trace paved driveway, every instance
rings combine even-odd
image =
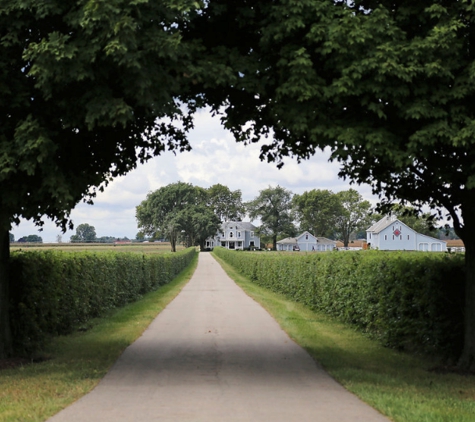
[[[201,253],[197,270],[182,292],[163,310],[139,339],[127,349],[97,387],[90,393],[50,419],[51,422],[138,421],[251,421],[367,422],[389,421],[373,409],[348,392],[319,367],[305,351],[293,342],[266,311],[239,288],[226,274],[209,253]]]

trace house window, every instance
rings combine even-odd
[[[240,238],[241,237],[241,233],[239,230],[237,233],[237,237]]]
[[[240,247],[242,247],[242,243],[240,240],[238,243],[237,241],[237,246]]]
[[[387,240],[387,235],[385,235],[385,240]]]
[[[402,235],[400,235],[400,240],[402,240]]]
[[[407,235],[407,240],[411,239],[410,238],[410,235]]]
[[[229,235],[230,238],[233,238],[233,232],[230,232]]]
[[[371,233],[369,233],[369,239],[371,239]]]
[[[308,233],[305,237],[306,240],[308,240]]]
[[[254,237],[254,233],[252,230],[250,233],[250,237]]]
[[[222,237],[225,238],[226,238],[225,232],[224,231]]]
[[[221,242],[221,246],[224,247],[226,247],[226,242]]]
[[[394,234],[392,237],[393,241],[395,238]]]

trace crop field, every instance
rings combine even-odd
[[[149,254],[166,253],[171,251],[171,247],[169,242],[154,242],[150,243],[116,243],[118,244],[110,243],[49,243],[41,244],[33,243],[11,244],[10,251],[43,250],[51,249],[60,251],[71,252],[87,251],[94,252],[133,252]],[[184,249],[183,245],[177,245],[177,251]]]

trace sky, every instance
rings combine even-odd
[[[218,183],[227,186],[232,190],[241,190],[243,202],[254,199],[261,190],[279,185],[298,195],[313,189],[327,189],[337,192],[353,188],[374,205],[377,201],[377,197],[372,195],[370,185],[350,185],[349,182],[338,178],[338,163],[329,163],[329,152],[318,153],[310,159],[298,164],[295,159],[285,159],[283,168],[278,170],[275,163],[261,162],[259,158],[260,145],[256,144],[246,146],[235,141],[232,135],[221,127],[218,117],[212,117],[208,111],[204,110],[195,115],[195,128],[188,136],[193,151],[181,153],[166,152],[142,165],[124,176],[117,178],[107,186],[103,193],[98,193],[93,205],[79,203],[71,213],[74,226],[85,223],[94,226],[97,237],[108,236],[135,239],[138,229],[135,217],[135,208],[145,199],[147,194],[169,184],[180,181],[206,188]],[[46,219],[42,232],[30,221],[22,220],[19,226],[14,226],[11,231],[17,240],[24,236],[36,234],[42,237],[44,243],[55,243],[61,235],[61,242],[69,242],[71,235],[75,234],[75,230],[64,233],[50,221]]]

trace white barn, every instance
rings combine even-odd
[[[226,222],[221,225],[220,231],[213,237],[206,239],[206,248],[212,249],[216,246],[221,246],[227,249],[242,250],[254,247],[260,249],[260,238],[255,233],[256,227],[249,222],[229,221],[231,222]]]
[[[306,231],[296,237],[286,238],[281,240],[277,242],[277,251],[329,251],[335,249],[336,245],[335,241],[322,237],[317,237],[313,235],[307,231]]]
[[[395,216],[386,216],[366,230],[368,247],[372,249],[387,250],[413,250],[424,251],[441,252],[447,250],[446,242],[429,236],[418,233],[402,222]]]

